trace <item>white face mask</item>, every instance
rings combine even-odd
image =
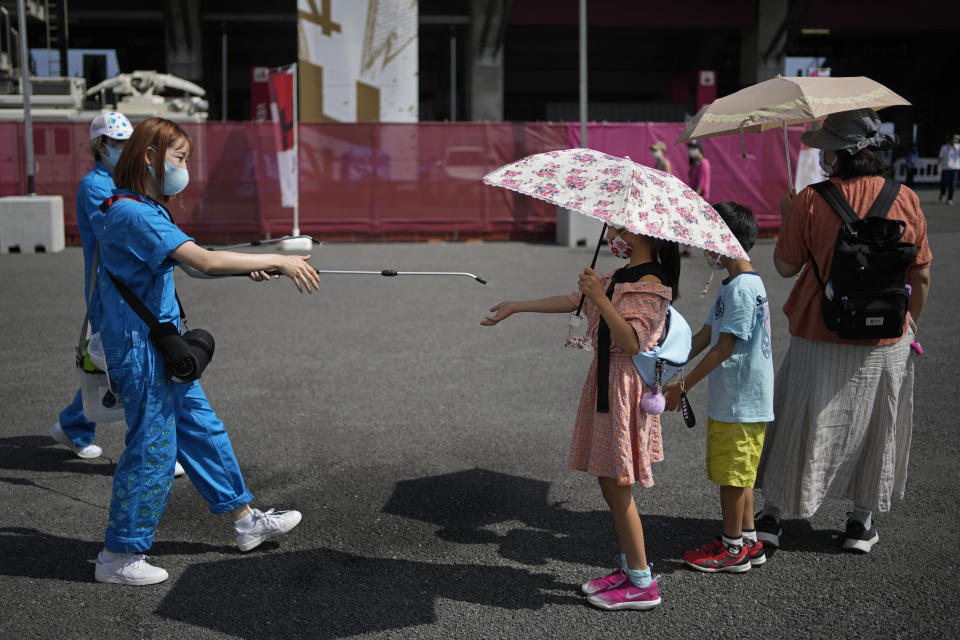
[[[663,155],[659,150],[656,150],[652,152],[653,157],[657,158],[658,159],[662,159]]]
[[[609,241],[610,249],[611,252],[614,256],[625,259],[629,259],[632,253],[632,244],[625,241],[622,237],[622,232]]]
[[[690,159],[695,159],[699,157],[699,150],[695,148],[691,148],[689,151],[689,155]]]

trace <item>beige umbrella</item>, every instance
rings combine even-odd
[[[786,126],[820,120],[832,113],[867,108],[875,110],[898,105],[911,105],[908,101],[881,84],[866,77],[778,77],[747,87],[704,106],[686,126],[676,143],[692,139],[740,133],[743,146],[743,132],[761,132],[775,128],[783,128],[786,147]],[[789,155],[787,148],[788,174],[792,183]]]

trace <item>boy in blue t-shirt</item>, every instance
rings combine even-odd
[[[766,561],[762,543],[758,541],[753,519],[753,490],[767,422],[773,420],[773,368],[769,306],[763,282],[748,260],[738,260],[705,253],[715,270],[724,267],[730,275],[723,282],[704,326],[693,338],[690,358],[694,357],[709,345],[710,349],[685,380],[685,388],[691,388],[709,374],[707,414],[707,471],[709,479],[719,486],[723,519],[722,536],[684,555],[684,562],[699,571],[741,573]],[[752,212],[747,207],[731,202],[713,205],[746,252],[750,251],[757,237],[758,227]],[[665,386],[666,409],[676,409],[680,401],[679,382]]]

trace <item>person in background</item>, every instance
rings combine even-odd
[[[76,217],[84,258],[84,301],[91,300],[88,318],[91,334],[98,331],[100,319],[99,312],[99,297],[95,286],[91,296],[90,280],[93,258],[101,232],[103,215],[99,208],[100,204],[111,196],[114,188],[113,171],[127,141],[133,133],[133,126],[123,114],[118,112],[106,112],[98,115],[91,121],[89,151],[95,161],[95,167],[80,180],[76,198]],[[64,445],[80,458],[90,459],[100,457],[103,448],[93,443],[97,426],[83,415],[82,392],[78,389],[73,402],[61,412],[58,421],[48,429],[51,436],[57,443]],[[184,469],[177,462],[175,476],[184,475]]]
[[[905,185],[912,189],[915,181],[915,176],[917,172],[917,162],[919,158],[919,153],[916,144],[912,144],[904,158],[904,162],[906,175],[905,176]]]
[[[710,161],[704,155],[702,143],[696,139],[691,139],[688,143],[689,169],[687,184],[706,201],[710,203],[711,167]],[[684,247],[681,251],[681,256],[687,257],[691,255],[688,247]]]
[[[693,139],[688,142],[689,167],[688,180],[687,184],[699,195],[709,203],[710,199],[711,171],[711,165],[709,160],[705,158],[702,144],[698,139]]]
[[[672,166],[670,162],[666,157],[666,152],[667,148],[664,142],[659,140],[650,145],[650,150],[655,160],[654,168],[665,173],[672,173]]]
[[[942,202],[946,194],[948,205],[952,205],[957,179],[957,175],[960,170],[960,134],[952,134],[940,148],[937,166],[940,172],[940,185],[939,202]]]

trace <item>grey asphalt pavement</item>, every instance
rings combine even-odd
[[[615,533],[594,479],[564,469],[570,431],[589,355],[565,350],[567,316],[520,315],[490,329],[478,325],[489,306],[502,299],[539,297],[569,292],[593,249],[522,243],[318,245],[311,261],[317,268],[469,271],[489,279],[488,287],[465,278],[326,275],[319,294],[300,296],[288,281],[256,283],[240,278],[201,281],[178,274],[178,289],[193,325],[213,332],[218,351],[202,383],[228,428],[257,507],[297,508],[305,515],[298,529],[247,554],[237,552],[226,517],[212,515],[187,478],[177,480],[150,556],[171,573],[168,582],[144,588],[95,583],[93,561],[102,544],[114,465],[123,448],[123,423],[101,425],[96,436],[105,456],[82,461],[51,441],[46,432],[75,391],[72,355],[82,316],[81,251],[0,256],[0,577],[0,638],[585,638],[604,637],[715,638],[841,637],[954,638],[960,636],[956,554],[960,436],[955,417],[959,344],[954,329],[960,286],[955,247],[960,236],[960,207],[937,206],[935,192],[922,192],[934,255],[932,296],[920,326],[914,434],[906,499],[876,519],[881,541],[868,556],[843,554],[836,541],[851,505],[830,501],[811,521],[786,520],[782,547],[765,566],[741,575],[704,575],[685,568],[681,556],[719,532],[718,491],[704,477],[705,384],[689,394],[702,424],[688,430],[676,414],[664,418],[665,461],[655,467],[656,487],[635,490],[655,573],[661,574],[662,606],[647,612],[605,612],[591,608],[579,593],[579,583],[609,571],[616,551]],[[752,253],[770,295],[778,363],[789,342],[780,310],[792,282],[777,277],[772,266],[773,240],[761,240]],[[708,266],[697,254],[683,263],[681,311],[698,326],[715,293],[699,299]],[[599,266],[610,270],[621,263],[607,254]]]

